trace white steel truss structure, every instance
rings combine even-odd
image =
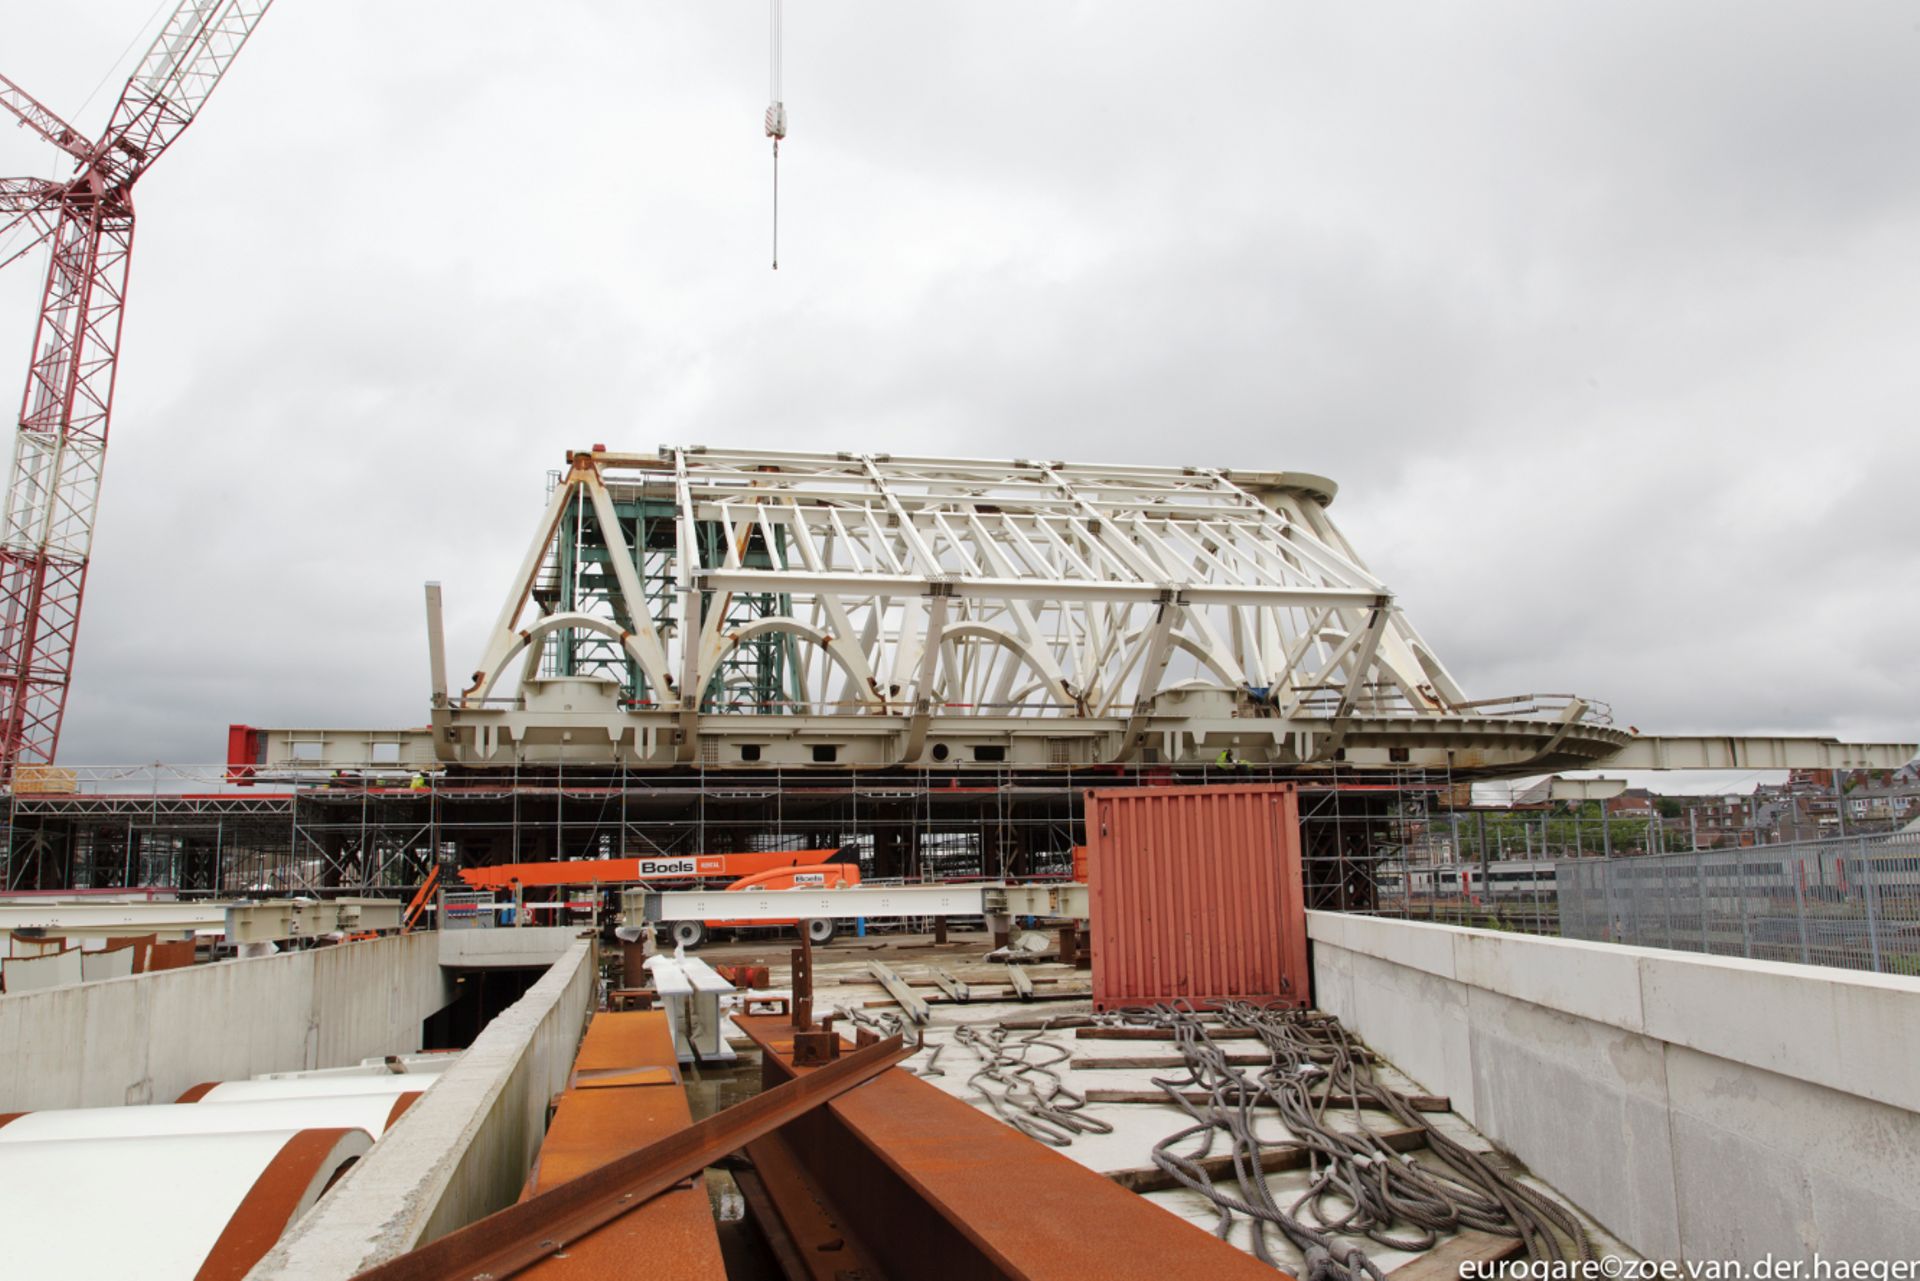
[[[1610,749],[1618,740],[1591,705],[1569,698],[1474,703],[1466,695],[1327,514],[1334,484],[1304,473],[669,447],[656,456],[587,451],[569,458],[464,692],[436,688],[440,758],[478,765],[546,758],[637,763],[912,765],[1217,760],[1222,750],[1249,762],[1409,761],[1414,735],[1468,722],[1511,756],[1556,735]],[[1550,729],[1513,741],[1516,722]],[[1384,723],[1395,745],[1374,744]]]
[[[656,689],[712,680],[724,652],[765,630],[805,641],[783,705],[812,712],[936,707],[947,713],[1061,716],[1120,715],[1184,680],[1247,693],[1286,714],[1315,708],[1422,714],[1448,710],[1466,699],[1325,514],[1334,487],[1316,476],[1233,477],[1225,471],[670,449],[663,461],[587,454],[555,493],[535,549],[476,675],[485,693],[498,684],[502,662],[526,640],[520,619],[566,503],[591,502],[603,530],[610,529],[612,491],[670,496],[678,518],[671,614],[627,633],[631,654]],[[791,607],[731,632],[713,597],[772,592]],[[708,525],[722,533],[719,564],[704,564],[694,531]],[[643,593],[637,580],[619,584],[632,599]],[[624,487],[601,473],[635,474]]]
[[[569,455],[469,678],[449,682],[437,585],[427,588],[433,683],[432,727],[388,751],[460,766],[963,768],[1205,764],[1290,769],[1408,767],[1504,775],[1641,762],[1655,748],[1696,768],[1759,768],[1776,756],[1795,765],[1900,764],[1912,748],[1726,739],[1649,740],[1613,727],[1605,706],[1568,695],[1470,699],[1327,514],[1336,486],[1308,473],[696,448],[630,455],[598,448]],[[258,765],[317,768],[360,764],[393,730],[254,730]]]

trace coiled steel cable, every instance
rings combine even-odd
[[[842,1004],[836,1008],[836,1014],[854,1024],[873,1031],[883,1038],[900,1036],[907,1044],[925,1045],[924,1036],[919,1029],[910,1025],[897,1014],[891,1011],[883,1011],[876,1016],[853,1006]]]
[[[1194,1122],[1156,1144],[1153,1160],[1178,1182],[1210,1200],[1221,1213],[1215,1232],[1225,1238],[1238,1214],[1252,1221],[1254,1254],[1272,1265],[1269,1226],[1305,1254],[1309,1281],[1382,1281],[1380,1270],[1352,1238],[1362,1237],[1396,1250],[1425,1250],[1442,1234],[1466,1228],[1522,1239],[1530,1259],[1594,1258],[1584,1227],[1570,1210],[1490,1165],[1481,1156],[1432,1127],[1404,1096],[1378,1081],[1371,1055],[1330,1015],[1230,1001],[1219,1012],[1222,1025],[1253,1031],[1269,1061],[1251,1072],[1233,1067],[1196,1011],[1182,1002],[1102,1016],[1104,1024],[1168,1029],[1185,1065],[1184,1078],[1152,1078]],[[1274,1200],[1263,1172],[1263,1149],[1277,1145],[1255,1133],[1255,1117],[1270,1106],[1308,1155],[1309,1187],[1284,1209]],[[1420,1136],[1444,1169],[1421,1163],[1394,1148],[1366,1122],[1362,1107],[1384,1111]],[[1202,1164],[1222,1135],[1228,1141],[1237,1192],[1218,1184]],[[1335,1128],[1327,1118],[1335,1098],[1350,1100],[1352,1129]],[[1200,1104],[1187,1097],[1192,1091],[1206,1095]]]
[[[1073,1057],[1071,1049],[1047,1039],[1047,1025],[1014,1038],[1006,1027],[992,1026],[983,1031],[975,1025],[963,1024],[955,1026],[952,1043],[965,1047],[980,1062],[967,1084],[983,1097],[1002,1120],[1036,1139],[1058,1148],[1070,1145],[1075,1134],[1111,1133],[1111,1124],[1081,1112],[1086,1106],[1085,1096],[1070,1088],[1056,1068]]]

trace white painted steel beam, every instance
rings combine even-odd
[[[938,578],[892,573],[818,573],[746,569],[715,569],[701,572],[700,580],[708,589],[725,591],[858,593],[913,597],[929,594],[937,582],[957,598],[993,602],[1015,600],[1156,604],[1169,590],[1160,580],[1142,579],[1134,581],[1069,579],[1045,580],[972,576]],[[1195,604],[1260,605],[1300,608],[1332,604],[1359,607],[1373,604],[1378,593],[1366,589],[1314,588],[1224,584],[1179,589]]]
[[[1579,779],[1556,777],[1550,780],[1549,793],[1551,799],[1557,801],[1578,802],[1609,799],[1622,795],[1627,788],[1627,780],[1617,778],[1601,778]]]
[[[332,900],[277,900],[243,903],[196,901],[129,902],[67,901],[0,902],[0,933],[42,928],[52,935],[225,934],[232,943],[317,937],[337,931],[397,929],[402,905],[390,899],[336,899]]]
[[[1084,885],[1009,885],[995,882],[954,885],[859,886],[827,890],[808,889],[731,891],[713,890],[661,891],[627,890],[622,897],[627,920],[674,921],[678,920],[772,922],[814,919],[852,920],[857,918],[966,917],[996,913],[1085,919],[1089,912]]]
[[[120,903],[68,902],[0,903],[0,932],[43,927],[50,934],[78,933],[171,934],[222,930],[225,922],[226,904],[199,902]]]
[[[657,955],[647,959],[645,967],[666,1013],[676,1052],[681,1061],[730,1061],[737,1057],[726,1039],[727,1021],[721,998],[732,995],[736,989],[700,958]]]
[[[1895,769],[1910,762],[1920,748],[1913,744],[1849,744],[1826,738],[1731,736],[1638,736],[1601,762],[1608,769],[1781,770],[1802,768],[1821,769]]]
[[[403,906],[396,900],[371,899],[336,899],[328,900],[282,900],[228,905],[223,915],[226,940],[234,944],[317,938],[331,934],[396,929],[399,925]]]

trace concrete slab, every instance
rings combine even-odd
[[[1663,1047],[1658,1041],[1477,988],[1470,990],[1465,1024],[1471,1029],[1473,1074],[1471,1118],[1485,1136],[1521,1157],[1536,1173],[1577,1203],[1592,1210],[1606,1226],[1652,1257],[1675,1257],[1682,1241],[1675,1224],[1675,1178],[1669,1137]]]
[[[1335,928],[1341,931],[1347,941],[1340,946],[1391,961],[1395,964],[1449,979],[1456,977],[1455,934],[1445,927],[1359,916],[1343,916],[1338,925],[1325,919],[1340,914],[1310,914],[1309,938],[1313,938],[1313,930]]]
[[[1735,1160],[1735,1169],[1763,1166],[1792,1173],[1791,1185],[1800,1193],[1781,1224],[1769,1225],[1760,1239],[1772,1241],[1789,1225],[1801,1251],[1862,1257],[1859,1237],[1913,1241],[1913,1225],[1920,1224],[1920,1113],[1869,1102],[1807,1082],[1750,1068],[1679,1047],[1667,1049],[1674,1142],[1688,1169],[1700,1169],[1709,1161]],[[1692,1250],[1730,1249],[1726,1257],[1746,1257],[1732,1248],[1739,1234],[1727,1228],[1728,1196],[1751,1196],[1744,1181],[1721,1178],[1680,1181],[1681,1216],[1696,1227]],[[1863,1216],[1859,1206],[1881,1205],[1885,1217]]]
[[[941,963],[965,981],[990,944],[984,937],[957,936],[947,948],[935,948],[926,939],[893,937],[896,945],[878,950],[845,939],[815,951],[815,1012],[884,1000],[883,990],[866,981],[865,963],[878,955],[911,982],[925,962]],[[934,1003],[926,1032],[929,1048],[906,1062],[907,1071],[925,1072],[934,1046],[942,1046],[927,1082],[985,1112],[992,1109],[969,1081],[980,1062],[952,1037],[956,1026],[1087,1017],[1089,1001],[1033,1003],[978,999],[966,1004]],[[1075,1134],[1061,1154],[1101,1173],[1150,1166],[1154,1144],[1192,1123],[1191,1115],[1173,1103],[1127,1104],[1088,1104],[1079,1114],[1112,1126],[1112,1133]],[[1441,1015],[1407,1015],[1401,1038],[1433,1079],[1414,1079],[1384,1043],[1373,1043],[1396,1061],[1381,1070],[1405,1093],[1446,1093],[1449,1082],[1459,1085],[1462,1099],[1472,1097],[1473,1078],[1463,1016],[1457,1028]],[[1047,1038],[1069,1060],[1111,1060],[1174,1052],[1168,1043],[1076,1038],[1071,1027],[1050,1032]],[[1155,1079],[1179,1079],[1179,1070],[1140,1068],[1063,1068],[1060,1076],[1071,1089],[1155,1090]],[[1211,1232],[1221,1222],[1218,1208],[1198,1193],[1182,1189],[1145,1194],[1158,1205]],[[787,991],[785,946],[741,944],[702,949],[709,960],[751,960],[769,964],[778,991]],[[1279,1204],[1288,1205],[1308,1188],[1309,1174],[1305,1170],[1274,1172],[1266,1180]],[[1428,1119],[1471,1146],[1490,1151],[1493,1145],[1457,1115],[1436,1114]],[[1401,951],[1441,969],[1453,943],[1442,934]],[[1430,980],[1435,997],[1464,1015],[1466,991],[1459,985],[1421,971],[1414,980]],[[1057,979],[1062,988],[1085,983],[1086,973],[1047,962],[1030,968],[1036,980]],[[1342,951],[1339,962],[1358,970],[1375,963],[1381,972],[1358,981],[1363,993],[1368,982],[1383,982],[1397,967]],[[1361,1243],[1385,1269],[1398,1267],[1422,1255],[1390,1250],[1370,1241]],[[1278,1265],[1304,1276],[1304,1258],[1273,1236]],[[1316,973],[1317,992],[1355,990],[1347,975]],[[1259,1119],[1261,1135],[1280,1143],[1290,1136],[1276,1116]],[[1241,1221],[1227,1238],[1243,1250],[1251,1248],[1251,1229]],[[1603,1248],[1627,1255],[1633,1253],[1594,1224]],[[1391,1011],[1385,993],[1373,997],[1380,1012]],[[1319,1004],[1345,1018],[1337,999]],[[1057,1055],[1036,1051],[1037,1061]],[[1398,1125],[1377,1113],[1383,1125]]]
[[[1474,1097],[1472,1051],[1465,1014],[1466,988],[1429,971],[1399,967],[1388,961],[1360,953],[1347,953],[1346,964],[1351,976],[1352,997],[1349,1013],[1341,1016],[1350,1028],[1368,1027],[1368,1041],[1431,1093],[1449,1095],[1457,1108],[1468,1109]]]
[[[1691,964],[1678,961],[1681,954],[1641,962],[1647,1032],[1664,1040],[1757,1067],[1838,1086],[1846,1080],[1833,1017],[1833,986],[1846,971],[1698,957]]]

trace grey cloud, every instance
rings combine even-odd
[[[469,661],[564,448],[685,441],[1303,468],[1341,481],[1335,516],[1473,693],[1573,690],[1605,698],[1641,729],[1912,734],[1920,705],[1910,671],[1915,375],[1920,30],[1896,3],[1408,3],[1374,6],[820,3],[789,13],[781,272],[767,271],[764,15],[750,6],[553,4],[534,22],[517,6],[421,7],[283,0],[193,130],[146,182],[114,447],[64,754],[74,760],[212,759],[225,722],[412,724],[425,714],[419,582],[446,582],[454,667]],[[7,71],[64,109],[77,105],[150,5],[104,0],[10,22]],[[0,275],[0,357],[26,351],[33,269]],[[51,170],[48,150],[1,131],[0,172]]]

